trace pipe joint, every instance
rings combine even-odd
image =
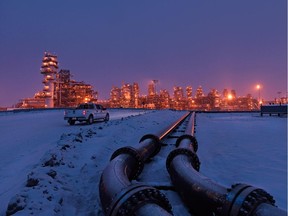
[[[118,194],[109,207],[107,212],[109,216],[119,216],[134,215],[134,214],[138,209],[144,205],[149,203],[153,203],[159,206],[164,209],[172,215],[173,215],[172,211],[172,207],[169,202],[165,195],[158,190],[152,187],[140,184],[135,184],[137,185],[130,185],[129,187],[125,188],[125,190]]]
[[[187,149],[183,148],[178,148],[172,151],[171,151],[167,158],[166,163],[166,167],[169,173],[170,173],[170,167],[171,163],[174,159],[175,157],[179,155],[183,155],[189,158],[190,161],[193,168],[197,171],[201,170],[200,169],[200,162],[198,157],[197,154]]]
[[[255,211],[260,204],[266,203],[274,206],[275,202],[275,201],[272,196],[265,191],[261,189],[248,185],[244,184],[236,184],[231,186],[231,188],[226,196],[226,200],[224,205],[222,209],[222,215],[233,216],[231,215],[244,216],[253,215]]]
[[[133,157],[137,162],[137,170],[136,168],[135,173],[132,178],[132,179],[136,179],[140,174],[143,171],[144,167],[144,162],[143,162],[141,157],[137,150],[132,147],[128,146],[129,147],[123,147],[116,150],[112,155],[110,159],[110,161],[117,157],[118,156],[122,154],[127,154]]]
[[[155,144],[156,144],[155,149],[155,150],[150,157],[152,158],[153,157],[159,153],[161,149],[161,144],[160,139],[156,136],[152,134],[148,134],[144,135],[140,140],[139,143],[140,143],[148,139],[152,139]]]
[[[198,144],[197,140],[194,136],[186,134],[181,136],[177,139],[176,143],[176,147],[180,147],[179,146],[182,140],[186,139],[190,140],[191,143],[193,147],[195,153],[197,152],[198,148]]]

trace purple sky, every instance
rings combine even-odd
[[[182,0],[178,1],[170,0],[147,0],[143,1],[127,0],[120,1],[70,0],[52,0],[48,1],[30,0],[20,1],[22,0],[0,1],[0,106],[9,106],[18,102],[20,98],[30,97],[43,88],[42,79],[40,72],[41,61],[45,50],[58,55],[59,64],[61,69],[70,69],[76,81],[83,81],[94,86],[99,93],[99,99],[108,99],[110,91],[112,86],[121,86],[122,82],[130,83],[139,82],[141,94],[147,94],[147,85],[149,81],[155,79],[159,80],[157,89],[167,89],[172,93],[173,85],[185,87],[191,84],[195,93],[197,86],[202,85],[205,94],[215,87],[221,94],[224,88],[235,89],[238,96],[243,96],[250,92],[256,99],[258,93],[255,87],[258,82],[262,85],[261,96],[265,99],[273,99],[279,95],[285,96],[287,91],[287,0],[233,0]]]

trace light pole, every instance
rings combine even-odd
[[[258,102],[260,106],[262,104],[260,92],[261,86],[262,85],[258,84],[257,83],[256,88],[258,91]]]

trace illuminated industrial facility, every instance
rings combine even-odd
[[[45,52],[42,61],[40,72],[44,77],[42,82],[44,85],[43,90],[36,93],[33,98],[25,98],[20,101],[15,107],[22,108],[43,108],[66,107],[72,107],[76,106],[80,103],[85,102],[90,102],[97,101],[98,92],[94,91],[92,86],[83,82],[79,82],[71,79],[72,76],[69,70],[61,69],[58,73],[58,63],[57,56],[52,54],[48,52]]]
[[[120,107],[125,108],[129,108],[133,107],[134,108],[138,108],[139,106],[139,86],[137,83],[133,83],[133,85],[131,85],[127,83],[124,83],[121,88],[115,87],[112,88],[110,94],[110,100],[109,107],[117,108]]]
[[[120,107],[125,108],[136,108],[159,109],[193,110],[205,110],[209,111],[232,110],[236,111],[251,110],[258,110],[258,100],[253,98],[251,94],[243,97],[237,97],[235,90],[224,89],[222,96],[221,96],[216,89],[212,89],[206,96],[201,86],[197,87],[194,98],[193,95],[192,86],[187,86],[185,89],[185,93],[183,88],[179,86],[174,86],[173,91],[173,96],[170,97],[169,91],[160,89],[158,95],[156,88],[157,80],[152,80],[148,85],[148,95],[139,95],[139,85],[134,82],[132,86],[128,83],[123,84],[120,88],[115,86],[111,89],[109,101],[101,101],[106,106],[112,108],[116,108]]]
[[[238,97],[235,90],[224,89],[221,95],[216,89],[212,89],[206,96],[201,85],[197,87],[193,97],[193,89],[191,85],[184,88],[180,86],[174,86],[171,97],[168,90],[164,89],[156,89],[160,80],[151,80],[147,87],[147,95],[140,95],[140,89],[138,83],[129,84],[123,82],[121,87],[117,87],[113,86],[110,92],[110,100],[98,101],[98,92],[93,90],[92,86],[83,82],[79,82],[71,79],[72,76],[69,70],[62,69],[58,72],[58,61],[57,56],[46,51],[42,60],[40,72],[44,77],[42,82],[44,85],[43,90],[36,93],[33,98],[24,98],[14,107],[19,108],[42,108],[65,107],[74,107],[83,102],[98,102],[109,108],[135,108],[158,109],[194,110],[205,110],[209,111],[230,110],[236,111],[259,110],[259,105],[263,103],[263,100],[260,96],[260,84],[257,85],[258,95],[258,99],[254,99],[250,93],[242,97]],[[287,103],[287,98],[280,98],[274,102]]]
[[[47,52],[45,52],[44,55],[42,62],[41,69],[41,74],[45,75],[44,76],[43,83],[44,85],[42,97],[46,98],[45,99],[45,107],[50,108],[54,107],[54,92],[55,76],[57,73],[58,67],[58,63],[57,56]]]

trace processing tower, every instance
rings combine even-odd
[[[45,75],[44,76],[43,82],[44,86],[43,90],[45,101],[45,107],[49,108],[53,108],[54,106],[54,101],[55,81],[55,77],[57,73],[58,65],[57,55],[52,55],[52,54],[48,52],[45,52],[42,61],[41,70],[41,74]]]

